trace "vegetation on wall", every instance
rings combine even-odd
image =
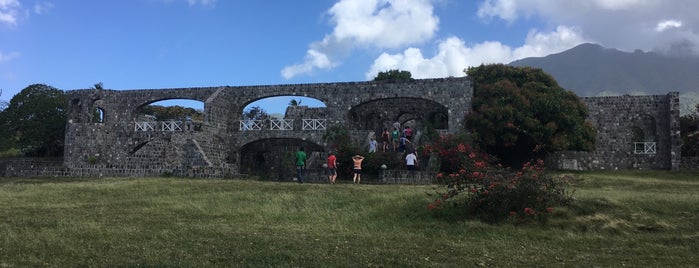
[[[412,74],[408,71],[394,69],[386,71],[381,72],[380,71],[374,79],[374,81],[408,81],[413,80],[412,78]]]

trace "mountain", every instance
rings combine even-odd
[[[573,91],[579,96],[590,96],[636,94],[665,94],[671,91],[676,91],[680,92],[681,99],[694,98],[699,99],[699,57],[693,56],[670,56],[653,52],[645,52],[638,50],[631,52],[626,52],[587,43],[557,54],[553,54],[543,57],[535,57],[518,60],[510,63],[511,66],[528,66],[540,68],[554,77],[562,87]]]

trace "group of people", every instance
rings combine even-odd
[[[326,166],[329,184],[335,184],[337,177],[337,157],[330,151],[327,160]],[[303,175],[306,164],[307,156],[302,146],[296,153],[296,159],[297,179],[299,183],[303,183]],[[362,162],[366,158],[360,155],[356,155],[352,157],[353,165],[353,184],[360,184],[362,169]],[[416,169],[418,161],[416,152],[411,149],[405,158],[407,169],[411,171]]]
[[[394,152],[402,152],[406,151],[409,147],[413,145],[412,139],[413,137],[413,132],[411,128],[407,126],[400,132],[399,127],[394,126],[393,130],[389,133],[388,128],[384,128],[381,134],[382,148],[382,152],[385,152],[390,149],[391,145]],[[373,136],[372,136],[369,142],[369,152],[371,153],[376,152],[377,146],[377,142]]]

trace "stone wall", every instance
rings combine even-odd
[[[591,97],[582,98],[589,111],[589,119],[597,129],[596,144],[596,150],[592,152],[579,152],[567,151],[554,153],[547,162],[560,169],[573,170],[607,170],[630,169],[667,169],[676,170],[680,169],[681,154],[680,147],[681,143],[679,125],[679,95],[676,91],[666,95]],[[635,142],[650,142],[655,143],[655,153],[637,153],[635,149]]]
[[[445,131],[454,132],[464,128],[463,118],[468,111],[473,90],[469,78],[446,78],[395,82],[360,82],[257,86],[132,90],[77,90],[68,92],[68,121],[65,143],[64,167],[78,175],[99,173],[108,176],[148,176],[164,174],[180,174],[207,177],[245,175],[252,169],[251,165],[260,159],[268,165],[261,168],[277,169],[272,173],[282,177],[286,172],[280,157],[303,146],[309,149],[308,154],[323,152],[329,149],[324,137],[326,129],[335,126],[346,127],[357,142],[381,126],[387,126],[397,121],[402,124],[423,125],[436,118]],[[325,108],[309,108],[302,106],[290,110],[286,118],[293,120],[293,128],[288,130],[272,130],[265,124],[258,130],[241,130],[242,111],[248,104],[260,99],[276,96],[303,96],[317,99],[326,104]],[[184,127],[176,131],[163,131],[156,127],[147,128],[142,125],[144,117],[137,112],[139,108],[154,102],[169,99],[190,99],[204,102],[204,122],[194,122],[196,127]],[[303,119],[321,119],[324,127],[316,129],[304,129]],[[95,122],[93,115],[96,109],[103,113],[103,120]],[[286,145],[268,150],[270,144],[276,144],[282,140]],[[181,125],[189,122],[174,122]],[[375,127],[368,127],[370,121]],[[149,122],[160,124],[165,122]]]
[[[155,90],[77,90],[68,92],[68,122],[65,141],[65,153],[62,164],[20,161],[0,161],[0,170],[3,176],[154,176],[166,175],[211,178],[237,177],[248,175],[249,171],[256,169],[269,171],[262,175],[287,179],[293,171],[285,163],[288,154],[304,146],[312,161],[322,164],[322,154],[330,149],[324,138],[327,129],[334,126],[345,127],[354,142],[364,147],[369,136],[396,122],[415,128],[417,143],[422,129],[429,123],[441,133],[453,133],[464,128],[463,120],[470,107],[473,88],[468,78],[446,78],[417,80],[408,82],[367,82],[167,89]],[[597,149],[593,152],[557,152],[547,161],[549,165],[561,169],[584,170],[609,169],[678,169],[683,166],[680,154],[679,111],[679,94],[673,92],[666,95],[599,97],[582,98],[590,112],[589,119],[597,129]],[[288,112],[287,118],[294,120],[293,130],[274,130],[244,131],[239,128],[243,110],[249,103],[272,96],[303,96],[319,99],[327,105],[323,108],[296,107]],[[156,128],[146,131],[139,131],[138,122],[144,118],[137,113],[138,108],[154,102],[168,99],[188,99],[204,101],[205,117],[202,122],[177,122],[181,130],[167,131]],[[324,117],[325,127],[321,129],[303,130],[300,119]],[[655,143],[655,153],[635,154],[634,143],[638,141]],[[103,120],[96,122],[93,117],[96,108],[104,114]],[[389,175],[386,180],[397,180],[392,178],[406,178],[400,174]],[[261,161],[262,167],[250,167]],[[322,170],[317,177],[322,180]]]

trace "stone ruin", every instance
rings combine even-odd
[[[0,162],[0,171],[5,176],[159,176],[165,175],[220,178],[256,174],[282,179],[290,173],[290,154],[303,146],[310,155],[309,165],[321,165],[330,146],[323,137],[330,127],[342,127],[350,133],[355,143],[364,145],[368,136],[399,123],[417,130],[415,137],[418,143],[427,123],[442,133],[454,133],[464,129],[464,117],[469,112],[473,90],[472,82],[467,78],[444,78],[394,82],[358,82],[280,85],[128,90],[112,90],[96,89],[68,91],[68,123],[66,132],[64,157],[59,164],[32,164],[8,161]],[[590,112],[590,119],[597,129],[597,149],[593,152],[558,152],[547,160],[549,167],[578,170],[613,169],[678,169],[680,165],[679,93],[673,92],[666,95],[602,97],[582,97]],[[243,109],[252,102],[273,96],[303,96],[323,101],[325,108],[291,107],[284,118],[258,121],[242,120]],[[138,113],[138,109],[155,102],[171,99],[186,99],[204,102],[204,117],[202,121],[186,120],[155,121]]]

